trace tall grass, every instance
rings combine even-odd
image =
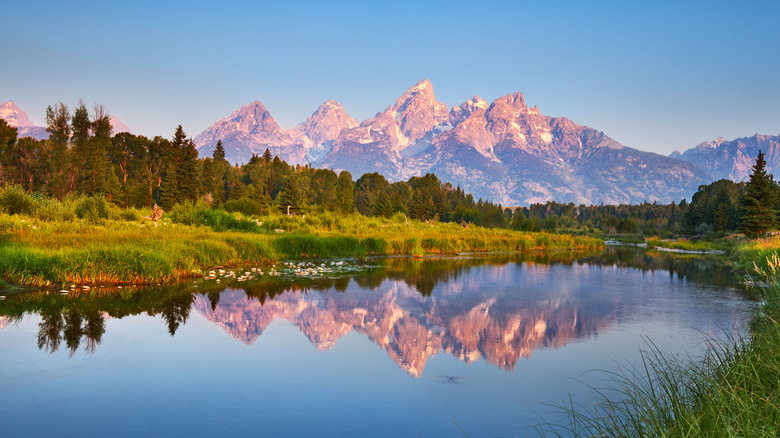
[[[780,437],[780,318],[780,257],[773,253],[766,261],[766,268],[756,270],[770,287],[764,290],[764,304],[752,323],[751,339],[710,340],[705,354],[699,358],[682,358],[662,354],[651,342],[639,368],[626,366],[608,375],[612,385],[604,389],[596,389],[600,399],[595,405],[586,406],[569,403],[561,407],[567,415],[568,422],[541,426],[537,429],[542,436],[677,437]]]
[[[177,280],[195,275],[203,268],[249,262],[268,263],[283,259],[349,257],[361,258],[376,255],[401,255],[452,254],[464,252],[545,252],[559,250],[590,250],[602,247],[601,240],[578,236],[539,234],[475,227],[464,228],[454,224],[408,221],[401,214],[389,219],[350,215],[344,216],[326,212],[289,217],[281,214],[248,217],[241,213],[209,208],[204,202],[179,204],[158,223],[143,218],[151,212],[133,209],[120,209],[100,197],[72,197],[59,201],[38,197],[14,186],[0,187],[0,277],[15,283],[38,285],[54,285],[70,283],[142,284]]]

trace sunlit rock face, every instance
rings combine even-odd
[[[48,132],[42,127],[35,126],[34,123],[29,120],[27,113],[22,110],[12,101],[8,101],[0,105],[0,119],[4,119],[8,124],[9,126],[17,128],[17,137],[31,137],[40,140],[48,138]]]
[[[538,296],[521,298],[493,293],[473,293],[483,282],[461,279],[454,274],[444,282],[439,283],[429,296],[423,295],[412,285],[399,281],[384,280],[378,287],[366,288],[353,283],[343,292],[290,291],[264,301],[248,297],[242,290],[223,291],[215,305],[206,295],[195,298],[194,308],[209,320],[220,326],[232,337],[246,344],[252,344],[275,319],[285,320],[297,327],[320,350],[333,348],[341,337],[352,331],[366,337],[382,349],[402,370],[415,377],[422,376],[428,360],[442,351],[468,363],[481,359],[501,369],[513,370],[521,357],[529,359],[534,350],[558,347],[590,336],[614,324],[614,316],[621,303],[617,297],[602,297],[596,301],[583,302],[569,293],[546,293]],[[493,272],[493,280],[504,273],[505,267]],[[527,275],[535,275],[535,267]]]
[[[262,155],[266,149],[283,159],[292,164],[300,164],[304,162],[306,149],[302,141],[297,141],[286,131],[281,129],[269,112],[260,101],[255,101],[250,104],[243,106],[226,118],[215,123],[192,139],[201,157],[211,156],[218,141],[222,142],[228,161],[232,163],[247,163],[253,155]]]

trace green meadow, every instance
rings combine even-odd
[[[251,216],[210,208],[205,204],[186,203],[178,205],[156,222],[149,219],[152,210],[119,208],[101,198],[68,197],[61,201],[30,195],[10,187],[0,192],[0,204],[5,208],[0,215],[0,274],[5,282],[35,286],[133,284],[172,282],[199,275],[202,271],[214,267],[251,263],[269,265],[281,260],[382,256],[417,256],[469,253],[505,252],[520,253],[598,249],[604,242],[589,237],[495,229],[438,222],[410,220],[401,213],[389,218],[364,216],[357,214],[343,215],[321,210],[294,216],[279,214]]]

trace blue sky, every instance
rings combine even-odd
[[[599,130],[627,146],[665,154],[722,136],[728,139],[758,134],[780,134],[780,1],[719,2],[613,1],[477,1],[309,2],[92,1],[27,1],[8,2],[0,11],[0,101],[13,100],[41,126],[46,106],[61,101],[72,108],[81,97],[88,106],[99,102],[138,134],[170,137],[179,123],[191,137],[250,101],[261,100],[284,129],[305,120],[326,99],[337,99],[358,121],[375,115],[421,78],[431,79],[437,98],[451,107],[477,94],[489,102],[510,92],[523,91],[528,105],[537,105],[543,114],[566,117]]]

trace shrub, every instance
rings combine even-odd
[[[247,198],[240,198],[235,200],[228,200],[223,206],[224,210],[231,212],[239,212],[248,216],[259,216],[265,214],[267,209],[265,209],[257,202]]]
[[[39,200],[35,197],[27,192],[21,187],[17,185],[8,185],[0,188],[0,211],[13,215],[17,214],[22,215],[33,216],[38,208]]]
[[[87,220],[91,222],[98,222],[103,219],[108,219],[109,215],[109,202],[103,197],[101,196],[85,197],[78,203],[75,209],[75,213],[78,218]]]

